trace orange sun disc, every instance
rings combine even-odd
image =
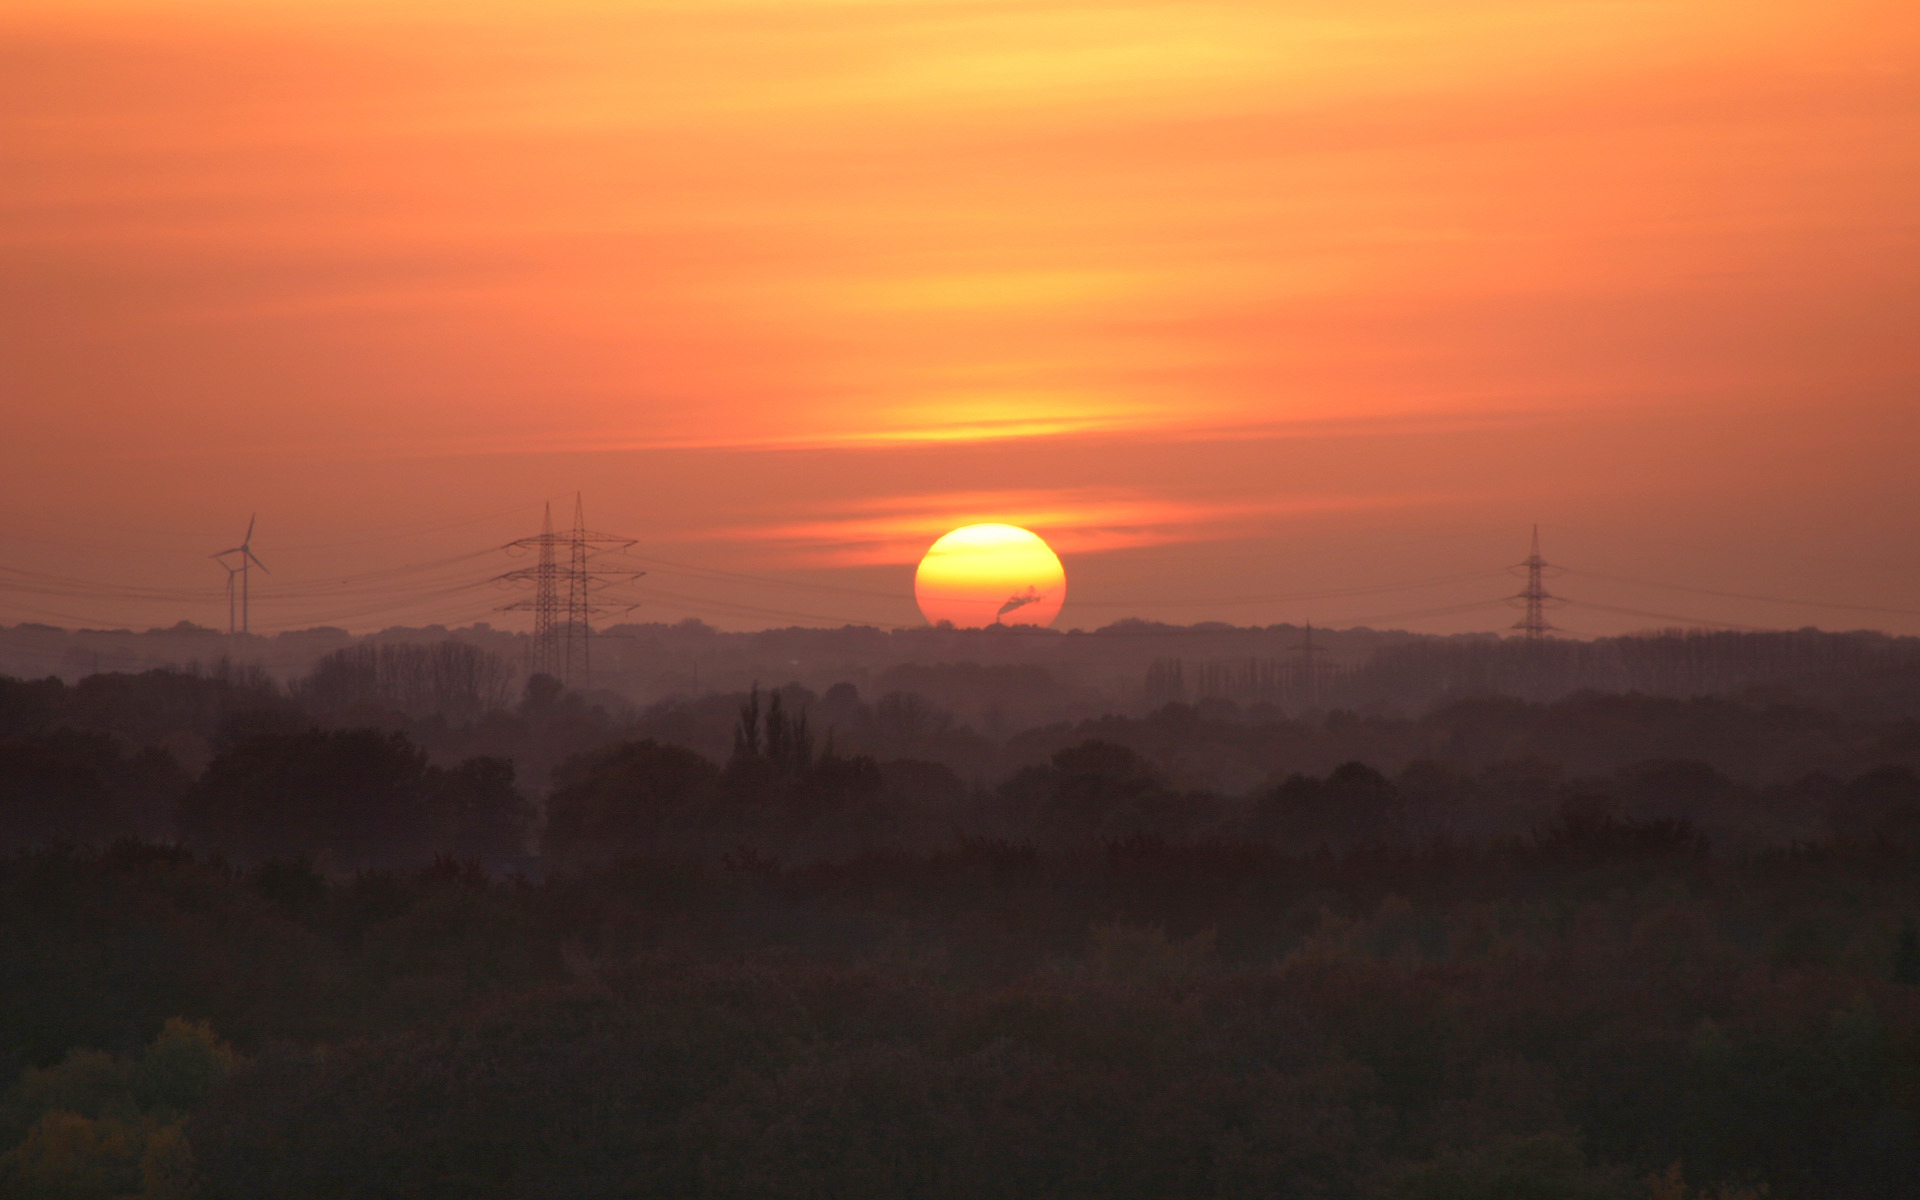
[[[995,625],[1049,626],[1059,613],[1065,596],[1065,574],[1060,560],[1040,537],[1025,529],[1007,524],[985,523],[956,528],[933,543],[917,567],[914,596],[923,615],[932,625],[946,621],[958,628],[979,628]]]

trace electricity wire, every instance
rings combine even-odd
[[[1134,601],[1073,601],[1075,608],[1191,607],[1197,605],[1245,605],[1339,598],[1411,590],[1490,578],[1506,573],[1503,569],[1463,573],[1395,583],[1313,591],[1229,597],[1199,597],[1188,599],[1157,599]],[[772,585],[893,600],[904,598],[897,592],[853,587],[695,566],[635,553],[634,559],[666,568],[667,574],[740,580]],[[933,593],[933,598],[978,599],[971,596],[948,596]]]
[[[1083,608],[1187,607],[1197,605],[1236,605],[1296,602],[1310,600],[1333,599],[1417,590],[1454,583],[1474,581],[1505,575],[1505,569],[1468,573],[1395,583],[1313,591],[1224,598],[1213,597],[1176,600],[1112,601],[1075,601],[1075,607]]]
[[[1679,622],[1685,624],[1750,632],[1775,632],[1769,627],[1726,621],[1704,619],[1668,613],[1650,611],[1580,600],[1569,600],[1562,598],[1570,606],[1644,618]]]
[[[1900,615],[1920,615],[1920,609],[1786,598],[1697,587],[1632,578],[1580,568],[1564,568],[1568,573],[1632,585],[1725,598],[1738,599],[1796,607],[1844,610]]]

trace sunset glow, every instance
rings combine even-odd
[[[529,534],[542,501],[583,491],[607,527],[699,566],[870,596],[830,610],[769,584],[757,607],[881,624],[914,620],[906,578],[930,536],[970,516],[926,497],[1006,493],[1077,562],[1067,625],[1101,620],[1131,596],[1167,596],[1152,548],[1187,549],[1185,595],[1275,598],[1506,565],[1537,521],[1557,559],[1666,583],[1901,610],[1920,608],[1920,567],[1881,548],[1920,541],[1920,482],[1895,450],[1919,442],[1920,9],[1878,0],[1785,4],[1174,0],[575,0],[553,5],[191,0],[24,0],[0,12],[0,513],[28,570],[169,589],[208,588],[204,555],[256,510],[276,572],[317,580],[441,555],[446,542],[401,533],[456,527],[477,547]],[[69,624],[219,619],[218,595],[188,614],[156,602],[48,604]],[[1343,621],[1369,607],[1211,609],[1168,602],[1164,618]],[[1845,616],[1725,600],[1702,617],[1789,626]],[[267,601],[268,627],[382,619]],[[731,619],[663,586],[651,613]],[[1596,613],[1584,632],[1635,628],[1637,619]],[[1612,603],[1666,611],[1679,602],[1619,593]],[[1481,618],[1441,616],[1423,630],[1480,629]],[[1920,617],[1889,610],[1873,619],[1920,632]]]
[[[1006,524],[982,523],[956,529],[937,540],[920,560],[914,583],[916,602],[930,624],[948,623],[957,628],[981,628],[992,625],[1022,625],[1046,627],[1057,617],[1065,597],[1065,574],[1060,560],[1040,537],[1027,530]]]

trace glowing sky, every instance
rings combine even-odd
[[[1436,611],[1501,593],[1536,521],[1549,557],[1586,569],[1558,586],[1615,608],[1565,614],[1582,633],[1647,627],[1647,612],[1770,626],[1920,627],[1920,8],[1903,3],[1167,0],[692,0],[631,3],[7,2],[0,16],[0,541],[9,568],[118,584],[121,592],[0,593],[0,622],[224,621],[212,553],[261,513],[255,546],[288,591],[255,611],[259,628],[471,618],[502,597],[427,593],[489,565],[476,558],[346,606],[314,593],[324,580],[443,559],[534,531],[540,500],[585,491],[592,524],[633,537],[659,558],[645,615],[729,625],[913,621],[912,568],[934,536],[972,520],[1030,526],[1065,555],[1075,587],[1058,624],[1091,627],[1128,614],[1177,621],[1386,620],[1430,631],[1501,627],[1512,613]],[[1626,579],[1829,604],[1816,608],[1622,583]]]

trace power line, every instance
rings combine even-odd
[[[1454,615],[1506,606],[1510,602],[1508,597],[1497,598],[1426,609],[1360,616],[1346,619],[1352,625],[1367,625],[1377,621],[1412,620],[1439,616]]]
[[[812,581],[739,572],[674,562],[647,555],[629,553],[629,558],[667,568],[665,574],[684,574],[693,577],[714,577],[843,594],[892,599],[899,599],[898,593],[873,589],[820,583]]]
[[[1247,605],[1338,598],[1412,590],[1491,578],[1504,573],[1499,570],[1485,570],[1385,584],[1300,592],[1183,599],[1151,599],[1132,601],[1072,601],[1074,608],[1114,608],[1189,607],[1197,605]],[[724,570],[674,562],[647,555],[632,554],[636,560],[667,568],[663,573],[685,575],[691,578],[711,577],[898,601],[903,598],[898,592],[820,583],[811,581]]]
[[[1775,632],[1768,627],[1725,621],[1711,620],[1604,604],[1588,601],[1567,601],[1580,608],[1661,620],[1675,621],[1685,624],[1750,632]]]
[[[286,551],[341,548],[402,540],[455,529],[467,528],[490,521],[531,511],[536,505],[532,503],[524,503],[440,524],[422,526],[354,539],[313,543],[305,543],[280,547]]]
[[[161,529],[97,524],[87,525],[47,518],[38,514],[11,513],[4,517],[5,529],[0,531],[0,541],[16,541],[67,548],[76,547],[107,550],[124,550],[127,546],[66,535],[57,537],[41,537],[19,532],[18,525],[26,523],[57,531],[85,530],[124,534],[138,539],[141,545],[150,545],[154,539],[164,539],[186,544],[198,544],[209,536],[206,530]],[[341,548],[401,540],[475,525],[539,508],[540,501],[532,501],[424,525],[401,527],[363,537],[314,542],[277,545],[281,552]]]
[[[1196,598],[1189,600],[1101,601],[1074,601],[1076,607],[1119,608],[1160,607],[1186,607],[1203,604],[1224,605],[1283,603],[1311,600],[1342,598],[1414,590],[1491,578],[1504,574],[1504,570],[1488,570],[1395,583],[1314,591],[1221,598]]]
[[[792,619],[822,621],[837,625],[869,625],[874,623],[867,619],[828,615],[758,606],[667,591],[650,585],[640,589],[644,594],[672,600],[724,609],[741,615],[778,617]]]
[[[1626,577],[1580,568],[1568,568],[1570,573],[1609,581],[1673,591],[1799,607],[1857,611],[1897,615],[1920,615],[1920,609],[1867,605],[1855,603],[1801,600],[1688,586]]]

